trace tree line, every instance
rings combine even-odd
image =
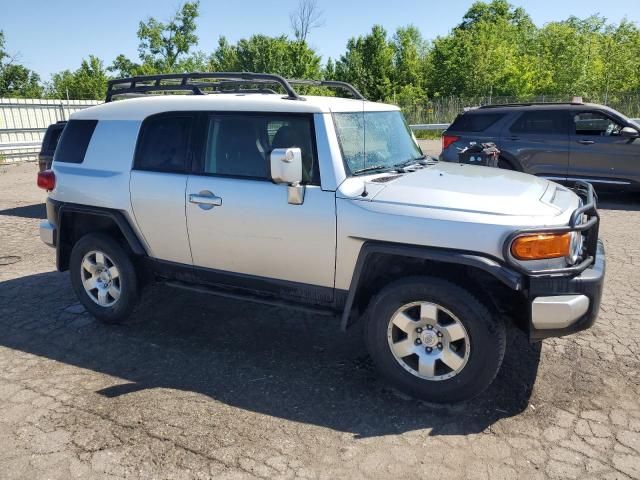
[[[402,106],[418,105],[443,97],[505,96],[523,98],[539,95],[580,95],[586,98],[611,92],[618,94],[640,91],[640,28],[626,19],[615,25],[597,14],[583,19],[575,17],[536,26],[523,8],[516,8],[505,0],[479,1],[474,3],[455,27],[446,35],[427,41],[415,25],[407,25],[390,34],[381,25],[374,25],[369,33],[349,39],[344,52],[337,58],[324,61],[309,42],[310,33],[324,24],[323,16],[315,0],[300,0],[296,10],[291,13],[291,35],[271,36],[256,34],[233,43],[221,36],[212,52],[200,50],[196,30],[200,3],[196,0],[185,2],[169,20],[161,21],[153,17],[140,21],[138,31],[138,57],[133,59],[121,54],[108,66],[98,57],[92,55],[82,60],[77,70],[65,70],[54,74],[44,83],[37,74],[19,63],[17,58],[9,54],[4,34],[0,30],[0,97],[41,97],[81,99],[103,99],[108,78],[160,73],[204,71],[246,71],[276,73],[291,78],[343,80],[354,84],[368,99],[396,103]]]

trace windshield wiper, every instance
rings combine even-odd
[[[422,155],[422,156],[414,158],[395,164],[394,167],[400,169],[406,167],[415,163],[425,166],[427,163],[421,161],[426,160],[427,156],[426,155]]]
[[[382,170],[386,170],[393,167],[391,167],[386,165],[373,165],[375,166],[370,166],[365,168],[353,171],[354,176],[355,175],[371,171]]]

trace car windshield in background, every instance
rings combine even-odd
[[[402,163],[422,158],[422,154],[401,112],[397,111],[387,111],[385,112],[361,112],[335,113],[333,117],[343,156],[349,175],[357,175],[393,169]]]

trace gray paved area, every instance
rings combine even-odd
[[[482,396],[466,404],[446,408],[418,402],[390,390],[375,377],[364,352],[358,329],[342,335],[337,322],[318,316],[156,287],[147,293],[130,326],[106,327],[89,318],[75,300],[67,275],[54,272],[54,252],[39,241],[37,227],[43,212],[43,193],[35,188],[35,164],[0,167],[0,479],[232,478],[395,478],[504,479],[549,478],[640,479],[640,201],[630,196],[607,198],[602,203],[602,236],[606,244],[609,270],[599,323],[589,331],[531,347],[519,333],[511,331],[505,363],[494,384]]]
[[[432,156],[436,158],[440,155],[441,151],[441,142],[440,138],[435,140],[417,140],[424,154]]]

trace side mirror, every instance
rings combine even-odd
[[[269,157],[271,177],[272,181],[277,184],[288,184],[288,203],[298,205],[302,204],[304,200],[305,187],[299,183],[302,181],[302,159],[301,148],[279,148],[272,150]]]
[[[627,138],[639,138],[640,134],[635,128],[631,127],[624,127],[620,132],[620,136]]]

